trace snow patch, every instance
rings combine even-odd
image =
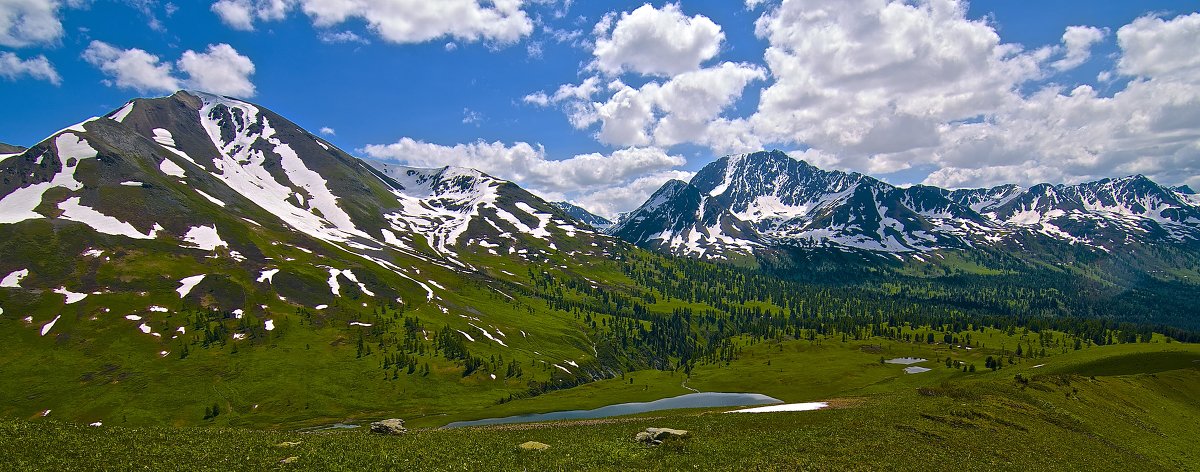
[[[53,319],[42,327],[40,333],[42,337],[49,333],[56,323],[61,317],[60,314]],[[47,414],[49,411],[47,409]]]
[[[182,298],[186,297],[196,285],[197,285],[205,278],[206,274],[199,275],[188,277],[180,280],[180,287],[176,290]]]
[[[10,273],[1,280],[0,281],[0,287],[9,288],[20,288],[20,284],[23,279],[29,275],[29,269],[22,269]]]
[[[78,302],[84,299],[88,296],[86,293],[78,293],[72,292],[68,290],[64,287],[59,288],[54,290],[55,293],[61,294],[65,296],[65,304],[73,304]]]
[[[59,204],[59,209],[64,210],[60,218],[82,223],[103,234],[119,235],[137,239],[156,239],[157,233],[156,229],[151,229],[148,234],[143,234],[129,223],[104,214],[92,208],[80,204],[81,197],[71,197]]]
[[[273,277],[281,270],[276,268],[276,269],[263,270],[256,282],[263,283],[261,282],[273,283]]]
[[[213,197],[210,195],[198,189],[193,189],[203,197],[215,204],[221,207],[226,207],[226,203]]]
[[[159,167],[160,171],[167,175],[179,178],[184,178],[186,174],[185,170],[177,164],[172,161],[172,160],[164,158]]]
[[[827,402],[807,402],[805,403],[797,403],[773,405],[729,411],[725,413],[758,413],[781,412],[788,412],[811,411],[822,409],[828,407]]]
[[[190,244],[192,247],[208,251],[212,251],[219,247],[229,247],[228,243],[221,239],[214,224],[213,226],[198,226],[190,228],[184,236],[184,241]]]

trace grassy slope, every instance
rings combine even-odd
[[[304,433],[236,429],[103,426],[95,428],[43,419],[0,422],[0,445],[11,467],[34,470],[149,469],[164,470],[261,470],[274,468],[308,470],[408,469],[413,470],[616,470],[700,469],[705,470],[885,469],[894,470],[1077,470],[1081,469],[1190,470],[1200,463],[1195,425],[1200,416],[1200,347],[1175,344],[1142,344],[1086,349],[1055,356],[1036,369],[1026,365],[962,376],[908,375],[885,392],[869,393],[834,402],[835,408],[813,412],[723,416],[712,410],[684,410],[595,422],[447,430],[418,430],[401,437],[379,437],[362,432]],[[650,425],[691,429],[694,438],[649,449],[630,441],[634,433]],[[543,453],[517,453],[515,445],[533,439],[553,446]],[[823,366],[820,351],[814,358],[796,347],[795,362]],[[606,395],[623,389],[613,381],[585,387]],[[1105,368],[1121,370],[1128,375],[1086,377]],[[655,384],[673,384],[677,379],[664,374]],[[1136,364],[1154,373],[1130,373]],[[581,388],[549,395],[568,394],[584,395]],[[1162,371],[1160,360],[1180,368]],[[1033,379],[1027,383],[1014,380],[1016,373]],[[278,464],[287,457],[297,457],[292,464]],[[846,348],[842,357],[853,358],[853,350]],[[294,446],[280,445],[287,440],[301,443]]]

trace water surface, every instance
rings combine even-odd
[[[735,393],[701,392],[647,402],[623,403],[606,406],[590,410],[574,410],[535,414],[529,414],[450,423],[443,428],[449,428],[562,420],[591,419],[627,415],[654,411],[687,408],[729,407],[783,403],[779,400],[765,395],[750,393]]]

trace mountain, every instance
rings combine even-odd
[[[269,109],[242,100],[183,90],[168,97],[133,100],[111,113],[75,124],[0,162],[0,343],[6,344],[4,376],[31,389],[26,399],[0,404],[0,414],[37,407],[83,415],[86,409],[117,410],[145,419],[179,408],[176,420],[186,422],[213,391],[212,379],[253,391],[275,421],[295,421],[292,401],[322,406],[305,417],[335,417],[351,410],[321,386],[325,381],[356,385],[405,366],[414,376],[418,357],[428,378],[414,383],[373,383],[359,387],[372,397],[414,408],[437,403],[401,392],[418,385],[476,399],[503,384],[506,394],[571,385],[605,375],[582,322],[563,305],[548,308],[533,277],[574,277],[601,268],[615,274],[613,258],[625,246],[512,183],[466,168],[423,169],[376,165],[355,158]],[[126,403],[150,382],[157,385],[151,404]],[[53,348],[63,368],[47,369],[34,360]],[[519,371],[536,359],[543,368],[516,378]],[[259,367],[274,366],[259,379],[246,377]],[[248,362],[235,369],[227,356],[234,353]]]
[[[603,217],[594,214],[583,208],[565,201],[550,202],[565,213],[590,226],[595,229],[602,231],[606,230],[612,226],[613,222]]]
[[[12,145],[4,143],[0,143],[0,156],[7,155],[17,154],[23,152],[26,148],[19,146]]]
[[[1071,186],[1045,184],[1024,188],[1009,184],[988,189],[948,190],[922,185],[900,188],[862,174],[822,170],[777,151],[723,157],[701,169],[690,182],[670,181],[608,232],[637,245],[679,255],[725,260],[785,251],[837,250],[869,254],[909,255],[921,259],[921,254],[986,247],[1013,249],[1029,237],[1109,252],[1130,243],[1194,245],[1200,240],[1200,210],[1193,198],[1180,190],[1163,187],[1142,176],[1097,181]]]

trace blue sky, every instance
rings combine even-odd
[[[1200,184],[1200,124],[1200,74],[1200,15],[1195,1],[1095,2],[1091,1],[823,0],[632,2],[362,0],[353,8],[328,0],[0,0],[0,100],[6,105],[0,141],[29,146],[64,126],[110,111],[133,97],[166,95],[175,87],[204,88],[245,98],[268,107],[314,132],[329,127],[329,139],[353,154],[419,165],[468,165],[521,183],[548,198],[568,199],[606,215],[629,210],[669,178],[684,178],[722,154],[777,147],[823,167],[871,173],[897,184],[925,183],[956,187],[1015,183],[1070,182],[1142,172],[1167,184]],[[589,79],[598,87],[554,100],[559,87],[584,85]],[[1079,25],[1076,43],[1068,43],[1063,34]]]

